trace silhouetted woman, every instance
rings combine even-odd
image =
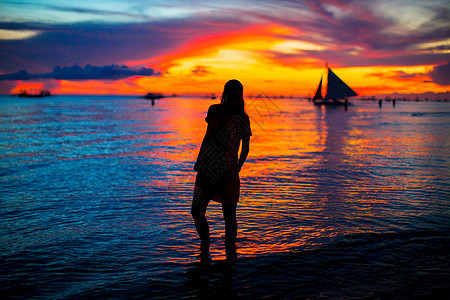
[[[233,257],[237,254],[235,246],[237,231],[236,207],[239,200],[240,186],[239,173],[248,155],[251,132],[249,117],[244,111],[243,86],[238,80],[230,80],[225,85],[220,104],[210,106],[205,120],[208,124],[206,132],[193,170],[198,171],[195,184],[191,213],[194,219],[197,232],[201,240],[201,252],[203,256],[208,255],[210,244],[209,226],[205,216],[206,210],[210,200],[221,202],[225,224],[225,243],[228,257]],[[242,149],[238,160],[238,151],[242,140]]]

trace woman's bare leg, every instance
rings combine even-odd
[[[236,208],[237,204],[222,204],[223,215],[225,222],[225,244],[228,255],[235,256],[236,254],[236,243],[237,229]]]
[[[210,200],[207,196],[203,194],[199,195],[194,194],[194,199],[192,203],[191,211],[195,224],[196,229],[199,236],[201,240],[201,250],[202,254],[209,252],[210,242],[210,237],[209,226],[207,220],[205,216],[206,210]]]

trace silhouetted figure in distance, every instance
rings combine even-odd
[[[210,242],[209,226],[205,216],[206,210],[211,199],[222,204],[223,215],[225,222],[225,242],[227,257],[236,257],[236,241],[237,231],[236,208],[239,200],[240,188],[239,173],[248,155],[251,132],[249,117],[244,111],[243,86],[237,79],[229,80],[225,85],[220,104],[211,105],[206,116],[207,128],[194,168],[197,172],[191,211],[198,234],[201,240],[201,258],[207,258],[209,254]],[[238,159],[238,149],[242,141],[242,149]]]

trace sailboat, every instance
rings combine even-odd
[[[334,73],[327,65],[328,76],[327,85],[327,92],[325,98],[322,97],[322,76],[320,82],[314,97],[313,98],[313,103],[316,105],[332,105],[347,104],[347,97],[357,96],[357,93],[355,92]],[[345,99],[343,103],[340,99]]]

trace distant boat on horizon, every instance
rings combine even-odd
[[[33,98],[36,97],[47,97],[51,96],[51,95],[50,91],[44,90],[37,91],[35,90],[28,91],[26,90],[21,90],[21,92],[16,96],[23,97]]]
[[[313,103],[316,105],[340,105],[342,104],[347,105],[348,103],[347,97],[357,96],[357,94],[330,69],[327,63],[326,67],[328,72],[327,87],[325,98],[322,97],[322,83],[323,77],[321,77],[319,85],[313,98]],[[343,102],[339,99],[344,99],[344,102]]]
[[[146,99],[152,99],[150,100],[160,99],[166,97],[163,94],[159,93],[148,93],[143,97]]]
[[[216,98],[216,97],[215,93],[210,93],[212,94],[208,94],[207,93],[206,98],[211,98],[209,99],[215,100]]]

